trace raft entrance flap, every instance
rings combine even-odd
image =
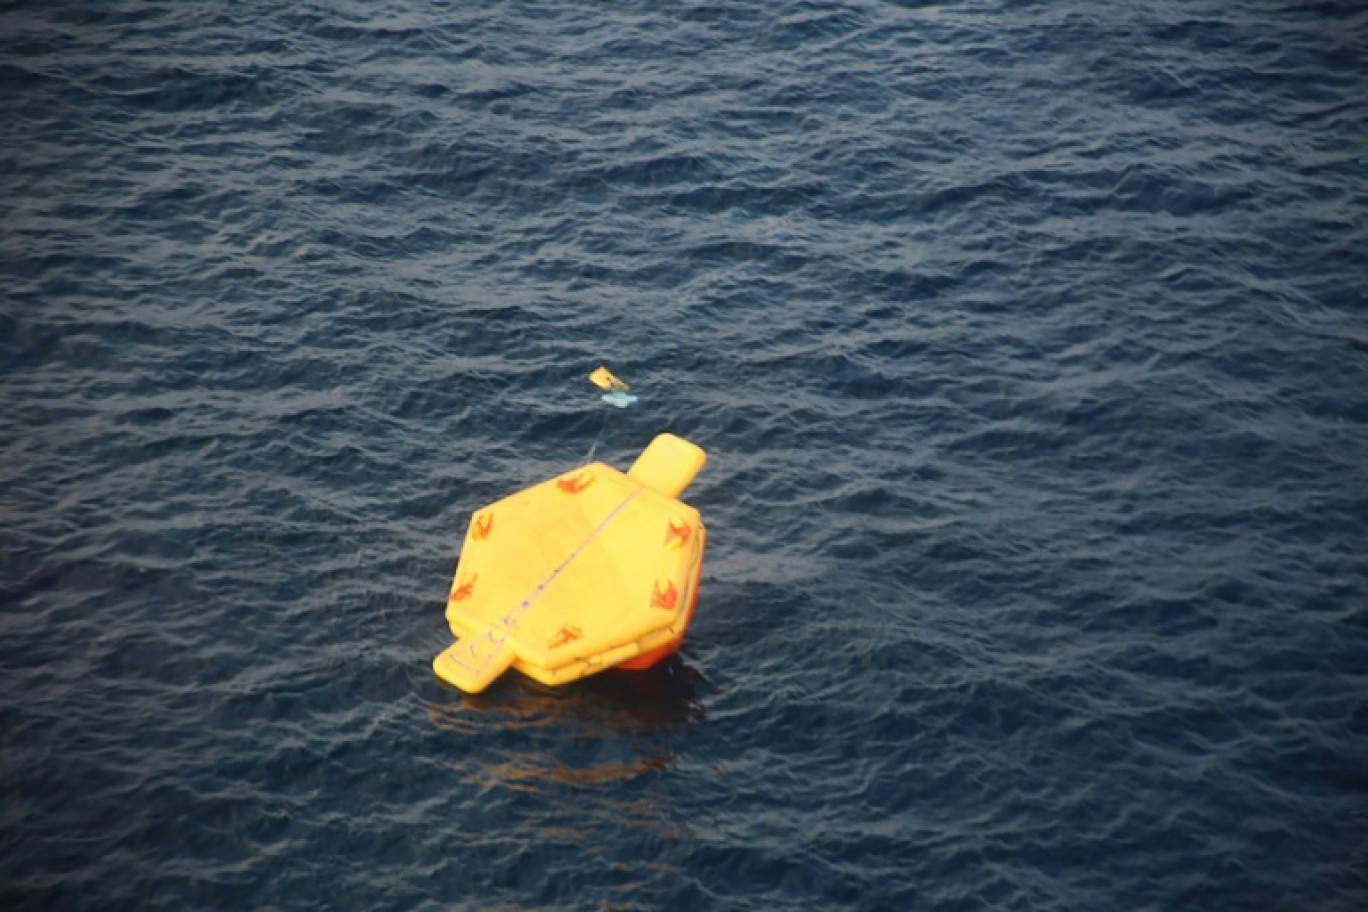
[[[678,497],[702,468],[706,460],[705,452],[696,445],[672,434],[662,433],[654,438],[638,457],[627,473],[628,477],[648,487],[674,498]]]

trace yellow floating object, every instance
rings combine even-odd
[[[600,366],[589,375],[590,381],[603,390],[614,392],[625,392],[630,389],[629,385],[614,376],[606,367]]]
[[[479,509],[472,516],[448,598],[446,618],[457,641],[433,660],[436,675],[467,692],[480,692],[510,666],[545,684],[560,684],[614,667],[645,669],[677,650],[692,616],[702,564],[706,533],[698,511],[676,499],[707,461],[703,449],[677,436],[662,433],[653,440],[626,473],[596,461]]]

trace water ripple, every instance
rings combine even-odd
[[[7,908],[347,908],[1352,909],[1364,906],[1363,831],[1368,382],[1361,39],[1368,19],[1347,1],[1228,10],[1214,4],[932,3],[639,4],[613,13],[576,1],[477,11],[395,1],[377,5],[11,4],[0,12],[0,402],[0,899]],[[689,494],[710,525],[698,618],[681,657],[649,672],[548,689],[513,674],[474,698],[442,687],[427,663],[448,642],[441,602],[473,508],[592,457],[623,465],[660,429],[697,439],[711,458]],[[632,410],[605,410],[583,376],[605,360],[642,395]]]

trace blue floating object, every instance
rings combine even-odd
[[[618,408],[624,408],[638,401],[638,397],[631,394],[619,391],[602,394],[601,399],[606,402]]]

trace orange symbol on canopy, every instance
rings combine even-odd
[[[491,532],[494,518],[492,513],[478,516],[472,525],[471,535],[473,540],[478,541],[486,540]]]
[[[660,581],[656,581],[653,585],[653,589],[650,603],[652,607],[673,610],[677,602],[678,594],[677,590],[672,582],[666,581],[662,588]]]
[[[547,648],[553,650],[581,638],[583,634],[582,629],[577,626],[567,626],[560,629],[557,633],[548,643]]]
[[[478,577],[478,573],[473,573],[467,581],[452,590],[449,597],[449,601],[462,601],[467,599],[472,595],[475,584]]]
[[[558,479],[557,486],[562,491],[572,494],[578,493],[588,487],[594,480],[594,474],[586,469],[575,475]]]
[[[664,541],[665,548],[669,550],[678,550],[686,545],[691,537],[692,527],[686,523],[676,524],[673,519],[669,519]]]

